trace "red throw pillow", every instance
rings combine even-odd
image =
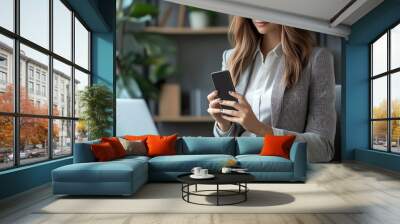
[[[277,136],[269,135],[265,135],[264,138],[264,144],[262,149],[260,153],[260,155],[265,156],[279,156],[288,159],[290,158],[290,149],[296,137],[295,135]]]
[[[146,141],[148,149],[148,156],[152,157],[164,155],[175,155],[176,153],[176,145],[177,135],[175,134],[176,135],[166,136],[160,136],[152,135],[148,136]]]
[[[118,158],[125,157],[126,155],[126,151],[123,146],[120,142],[118,138],[116,137],[103,137],[101,140],[101,142],[106,142],[110,143],[110,144],[115,152],[115,154],[117,157]]]
[[[104,161],[108,161],[116,159],[117,157],[113,148],[111,144],[107,142],[103,142],[98,144],[93,144],[91,145],[91,149],[97,161],[103,162]]]

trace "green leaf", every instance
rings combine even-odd
[[[151,16],[153,17],[157,15],[159,11],[158,12],[158,7],[155,5],[144,3],[134,3],[131,8],[130,12],[130,16],[135,18],[139,18],[147,16]]]

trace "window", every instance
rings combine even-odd
[[[46,86],[43,86],[42,84],[42,91],[41,92],[42,96],[46,97]]]
[[[13,21],[14,15],[14,9],[13,11],[14,5],[14,0],[1,0],[0,3],[0,26],[11,31],[15,30],[14,29],[14,19]]]
[[[0,71],[0,84],[5,85],[7,82],[7,75],[4,71]]]
[[[13,56],[14,46],[13,39],[5,36],[0,33],[0,74],[0,113],[12,113],[14,110],[14,88],[13,77],[14,75],[13,66],[11,66]],[[0,7],[2,6],[3,2],[4,1],[0,1]],[[0,8],[0,14],[4,9]],[[0,21],[1,20],[3,15],[0,15]],[[1,143],[0,148],[1,150]],[[0,162],[1,165],[1,159]]]
[[[33,94],[34,92],[34,85],[32,81],[29,81],[28,84],[28,90],[29,94]]]
[[[40,95],[40,84],[36,84],[36,95]],[[32,97],[33,97],[33,96],[32,95]]]
[[[53,32],[53,38],[54,52],[59,55],[71,61],[72,35],[72,25],[71,21],[72,17],[72,12],[59,0],[53,0],[53,14],[54,16],[53,21],[54,25]]]
[[[0,56],[0,67],[5,68],[7,67],[7,56],[2,54]]]
[[[49,0],[34,0],[36,1],[28,0],[20,0],[20,34],[25,38],[47,49],[49,48],[49,13],[45,13],[49,11]]]
[[[388,30],[374,41],[370,44],[371,62],[370,89],[371,101],[371,145],[372,149],[377,150],[396,153],[400,153],[400,67],[400,23],[398,25]]]
[[[76,64],[77,64],[86,69],[89,69],[89,33],[87,30],[77,18],[75,18],[75,60]]]
[[[39,162],[72,155],[74,142],[78,139],[87,139],[87,133],[85,124],[79,120],[79,112],[75,112],[79,96],[75,96],[85,87],[89,86],[91,73],[90,68],[90,32],[85,25],[66,2],[61,0],[18,0],[19,4],[14,4],[15,0],[0,0],[0,63],[0,170],[8,169]],[[20,22],[14,25],[14,21]],[[14,58],[20,58],[16,62]],[[3,90],[1,84],[5,84]],[[19,91],[17,95],[14,91]]]
[[[34,78],[34,71],[32,70],[34,70],[32,66],[29,66],[29,71],[28,72],[30,81],[31,80],[35,79]]]

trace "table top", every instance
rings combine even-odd
[[[183,183],[190,184],[227,184],[246,183],[251,182],[255,180],[254,176],[248,173],[229,173],[225,174],[221,173],[214,173],[212,174],[216,177],[209,179],[194,179],[189,176],[193,173],[188,173],[186,174],[178,175],[177,180]]]

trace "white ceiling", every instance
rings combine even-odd
[[[347,37],[351,31],[350,26],[367,13],[380,4],[384,0],[165,0],[168,1],[201,8],[228,14],[259,19],[267,21],[309,30],[338,36]]]
[[[350,2],[350,0],[254,0],[250,1],[236,0],[225,0],[227,1],[250,5],[258,7],[267,8],[303,16],[308,16],[312,18],[322,19],[329,20],[338,12]]]

